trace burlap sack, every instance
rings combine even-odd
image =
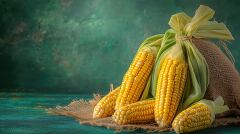
[[[210,72],[210,84],[208,88],[204,98],[212,100],[221,95],[224,99],[225,103],[229,106],[230,110],[221,114],[217,115],[212,127],[216,127],[230,125],[240,125],[240,80],[239,73],[231,62],[217,46],[211,42],[199,39],[193,39],[193,42],[205,58],[208,64]],[[95,96],[93,100],[89,101],[85,101],[81,100],[78,101],[74,101],[67,106],[63,107],[59,107],[51,109],[48,109],[48,112],[55,114],[62,115],[70,116],[79,120],[81,124],[85,124],[95,126],[101,126],[113,129],[117,131],[132,131],[137,129],[141,129],[152,132],[171,131],[173,129],[169,128],[162,129],[157,126],[156,123],[148,124],[121,125],[116,125],[111,119],[111,117],[100,119],[92,119],[92,112],[94,107],[100,98],[99,96]]]
[[[205,40],[197,39],[193,39],[193,42],[205,58],[208,64],[210,72],[210,83],[204,98],[207,99],[213,100],[214,99],[218,96],[222,96],[224,98],[225,104],[229,106],[230,110],[221,114],[217,115],[217,119],[222,119],[222,123],[221,121],[219,125],[223,125],[221,124],[227,125],[233,123],[235,123],[232,118],[236,118],[236,119],[239,125],[240,121],[240,77],[238,72],[233,64],[221,50],[219,47],[211,42]],[[216,127],[219,124],[215,124]]]

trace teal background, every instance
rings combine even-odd
[[[89,94],[96,92],[107,93],[110,82],[117,86],[121,81],[123,75],[131,61],[139,44],[147,37],[155,34],[162,33],[169,27],[168,22],[171,15],[180,11],[184,11],[192,16],[197,7],[201,4],[208,5],[216,11],[215,19],[224,22],[232,32],[236,40],[231,43],[229,47],[236,59],[236,66],[240,71],[240,53],[239,55],[240,45],[239,33],[240,27],[240,19],[239,15],[240,11],[240,1],[234,0],[206,0],[202,1],[196,0],[0,0],[0,76],[0,90],[3,91],[22,92],[20,91],[31,92],[85,93]]]

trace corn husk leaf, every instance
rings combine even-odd
[[[145,39],[140,45],[138,49],[139,50],[143,47],[147,45],[148,46],[159,46],[160,49],[161,45],[161,41],[164,35],[165,34],[156,34],[158,35],[154,35]]]
[[[187,55],[190,77],[187,78],[192,82],[190,83],[186,83],[191,85],[189,85],[185,86],[190,88],[185,88],[185,93],[183,97],[184,101],[182,106],[185,108],[191,104],[192,103],[201,100],[204,96],[208,86],[209,82],[209,72],[207,63],[205,59],[202,55],[198,50],[195,45],[194,45],[189,41],[183,41]]]
[[[214,101],[210,100],[206,100],[206,99],[201,100],[198,102],[196,103],[202,103],[206,105],[207,105],[210,110],[212,114],[212,121],[211,119],[212,123],[215,119],[215,115],[218,114],[222,113],[229,110],[229,107],[226,105],[224,105],[224,101],[222,97],[223,96],[218,96]]]

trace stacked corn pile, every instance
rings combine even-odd
[[[224,99],[220,96],[214,100],[207,100],[203,99],[209,83],[209,71],[207,62],[203,56],[192,42],[192,38],[213,38],[221,40],[233,40],[231,33],[223,23],[219,23],[215,21],[210,21],[214,15],[214,11],[210,8],[206,6],[200,6],[196,11],[194,17],[190,17],[184,13],[179,13],[172,16],[169,22],[171,29],[167,30],[164,34],[155,35],[145,40],[140,46],[129,68],[124,75],[121,85],[102,98],[94,108],[93,118],[102,118],[112,116],[113,121],[120,125],[143,123],[157,123],[162,128],[171,127],[178,133],[190,132],[210,127],[215,118],[215,114],[221,113],[229,110],[228,106],[224,105]]]

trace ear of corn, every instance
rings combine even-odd
[[[93,111],[93,118],[102,118],[110,116],[114,113],[115,110],[114,110],[117,97],[118,93],[119,95],[120,87],[117,87],[117,88],[110,92],[99,101],[95,107]]]
[[[146,39],[140,46],[139,49],[141,49],[144,45],[144,43],[148,43],[147,45],[151,47],[158,46],[162,44],[162,42],[164,35],[162,34],[157,34],[159,35],[155,35]],[[140,100],[144,100],[149,98],[153,98],[152,92],[151,88],[152,78],[154,75],[154,71],[153,69],[148,79],[147,83],[141,96]]]
[[[123,99],[129,96],[130,98],[130,102],[125,103],[128,104],[134,102],[135,102],[139,99],[142,94],[142,90],[146,90],[142,98],[146,99],[149,97],[147,88],[149,90],[150,86],[145,87],[145,83],[150,83],[150,81],[149,77],[156,55],[157,51],[159,48],[162,40],[163,34],[159,34],[150,37],[145,40],[144,41],[140,46],[137,55],[136,55],[134,60],[129,69],[125,75],[123,82],[123,86],[121,86],[112,91],[99,101],[99,102],[95,107],[93,113],[93,118],[102,118],[110,116],[114,113],[115,109],[116,107],[116,109],[121,106],[127,101],[129,101],[129,100]],[[116,102],[118,97],[120,101]],[[122,94],[126,97],[122,98]],[[120,91],[121,89],[121,93],[120,95]],[[130,95],[127,93],[131,93]],[[123,92],[125,91],[126,93]]]
[[[154,63],[157,51],[157,48],[155,47],[151,47],[145,46],[139,50],[124,77],[121,85],[121,89],[116,102],[116,106],[115,108],[116,110],[125,105],[127,105],[135,102],[139,100],[146,85],[148,81],[150,73],[151,73]]]
[[[198,130],[199,130],[210,127],[215,118],[215,114],[223,112],[229,110],[229,108],[225,105],[223,100],[222,97],[218,97],[215,101],[206,100],[202,100],[194,104],[188,108],[177,115],[174,120],[172,124],[173,129],[178,133],[183,133],[192,132]]]
[[[138,102],[127,105],[124,106],[120,108],[115,112],[113,116],[113,120],[118,124],[121,125],[125,124],[140,123],[145,123],[154,122],[154,100],[145,100],[141,101],[138,101]]]
[[[166,52],[170,49],[176,44],[175,37],[175,32],[171,29],[170,29],[166,31],[162,40],[162,42],[160,50],[159,50],[157,55],[156,60],[153,71],[152,74],[153,72],[151,83],[151,89],[150,91],[151,95],[155,97],[156,94],[157,82],[160,71],[160,69],[162,66],[163,60],[161,60],[164,56]]]
[[[178,107],[180,101],[182,97],[186,79],[187,75],[187,64],[185,60],[184,61],[184,56],[182,50],[181,45],[177,44],[171,48],[171,50],[166,53],[166,57],[162,58],[163,62],[161,66],[157,84],[155,108],[155,120],[159,125],[161,127],[168,127],[171,123],[174,117]]]
[[[194,131],[210,127],[212,123],[212,116],[210,109],[205,104],[201,103],[197,103],[183,111],[179,114],[178,115],[174,120],[172,124],[172,126],[177,133],[185,133]]]
[[[141,44],[136,55],[131,64],[128,70],[124,76],[122,81],[121,88],[120,92],[117,99],[115,108],[116,110],[125,105],[127,105],[135,102],[141,99],[146,99],[150,96],[149,94],[149,90],[150,86],[146,86],[148,82],[150,84],[151,77],[150,77],[155,60],[157,52],[159,49],[161,45],[163,34],[159,34],[148,38]]]

